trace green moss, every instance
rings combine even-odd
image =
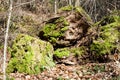
[[[55,50],[54,56],[57,56],[59,58],[65,58],[70,56],[70,54],[74,56],[80,56],[84,54],[85,52],[85,47],[83,45],[82,47],[70,48],[60,48]]]
[[[73,8],[74,7],[70,5],[68,6],[67,6],[60,8],[60,10],[65,11],[71,11]]]
[[[45,42],[41,40],[39,40],[30,36],[22,34],[18,35],[18,36],[13,43],[13,46],[11,48],[11,58],[9,62],[7,67],[7,71],[8,73],[13,72],[17,72],[15,71],[22,73],[22,72],[30,74],[36,74],[41,72],[41,68],[42,66],[46,66],[49,67],[54,66],[54,63],[52,59],[53,52],[53,48],[51,44],[47,42]]]
[[[119,36],[120,34],[118,28],[120,25],[119,21],[120,22],[119,18],[120,20],[120,16],[109,16],[111,17],[102,18],[104,19],[100,21],[98,25],[103,25],[101,26],[100,27],[100,33],[98,39],[93,41],[93,42],[90,47],[90,50],[94,53],[98,55],[106,54],[107,53],[111,53],[115,48],[119,49],[116,47],[118,47],[116,42],[120,40]]]
[[[54,51],[56,52],[53,54],[59,58],[62,58],[67,57],[71,54],[70,53],[69,49],[65,48],[61,48],[63,49],[58,49]]]
[[[108,53],[110,53],[113,48],[114,50],[115,46],[113,44],[107,41],[103,41],[103,42],[99,40],[100,41],[96,40],[98,41],[94,41],[92,45],[91,43],[90,50],[98,56],[101,55]]]
[[[71,54],[72,53],[76,56],[80,56],[85,53],[85,47],[83,45],[82,47],[72,48],[70,50]]]
[[[53,37],[52,38],[51,36],[49,41],[54,43],[57,42],[57,39]]]
[[[52,31],[55,31],[56,27],[56,25],[54,24],[46,24],[43,29],[44,34],[45,32],[44,36],[47,37],[51,36],[55,37],[59,36],[59,32],[55,33]]]
[[[62,17],[59,18],[55,20],[55,21],[51,23],[47,23],[43,28],[42,30],[44,34],[43,33],[43,37],[47,38],[47,40],[53,44],[54,45],[55,45],[57,41],[60,37],[64,36],[64,32],[68,30],[68,27],[66,27],[70,24]]]
[[[87,21],[88,22],[91,24],[93,24],[93,22],[90,16],[86,13],[82,7],[76,7],[75,10],[76,12],[83,16],[84,16],[84,17]]]
[[[62,33],[63,32],[69,29],[67,28],[69,27],[63,27],[65,28],[61,28]]]
[[[63,26],[68,26],[69,24],[70,23],[63,18],[65,17],[61,17],[54,22],[56,23],[62,23]]]
[[[64,26],[68,26],[70,24],[65,20],[65,18],[63,22]]]

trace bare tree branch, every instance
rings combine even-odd
[[[8,35],[10,24],[11,15],[12,11],[12,4],[13,4],[12,0],[10,0],[10,4],[9,9],[8,17],[6,29],[5,36],[4,48],[4,52],[3,63],[3,80],[6,80],[6,59],[7,51],[7,47]]]
[[[19,4],[19,5],[13,7],[18,7],[24,5],[29,4],[35,1],[36,0],[32,0],[32,1],[27,2]]]

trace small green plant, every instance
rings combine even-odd
[[[105,71],[105,65],[95,65],[93,68],[93,70],[96,72],[94,73],[103,72]]]
[[[117,76],[113,77],[109,80],[120,80],[120,75]]]

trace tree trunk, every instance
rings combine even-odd
[[[76,7],[80,6],[80,2],[81,1],[77,0],[75,2],[75,7]]]
[[[69,5],[72,5],[72,0],[69,0]]]
[[[54,13],[57,14],[57,1],[55,0],[54,5]]]

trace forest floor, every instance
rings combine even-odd
[[[50,69],[46,70],[45,70],[41,73],[36,75],[32,75],[17,73],[11,73],[10,75],[12,78],[13,76],[15,80],[120,80],[120,63],[114,62],[110,62],[108,63],[88,63],[84,65],[72,65],[58,64],[54,67]]]

